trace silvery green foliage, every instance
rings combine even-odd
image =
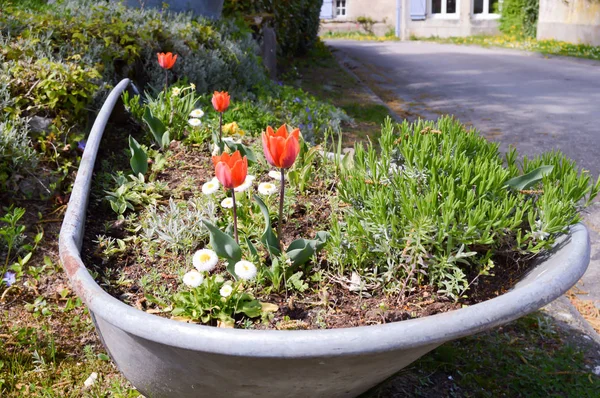
[[[0,66],[0,109],[5,110],[10,107],[14,104],[14,99],[11,97],[9,87],[8,78],[7,80],[8,75],[3,73],[1,63]],[[5,117],[4,112],[0,115],[0,121]]]
[[[189,252],[197,248],[199,243],[207,240],[208,232],[201,221],[206,220],[215,221],[215,204],[207,197],[192,198],[188,201],[177,202],[170,198],[168,205],[159,207],[153,206],[148,208],[145,213],[140,216],[139,226],[142,243],[148,245],[150,249],[156,248],[165,249],[176,253]]]
[[[148,84],[157,89],[164,87],[165,71],[158,65],[156,53],[169,51],[179,55],[176,64],[169,72],[171,81],[184,77],[196,85],[199,92],[206,92],[226,90],[230,92],[245,95],[247,91],[266,79],[266,75],[257,53],[257,46],[250,33],[241,29],[232,20],[212,21],[195,17],[188,13],[174,13],[153,8],[140,9],[123,7],[120,3],[111,2],[100,6],[95,2],[84,0],[66,0],[61,7],[72,15],[81,16],[90,20],[97,20],[100,14],[109,24],[112,17],[131,22],[134,31],[143,36],[137,40],[141,47],[141,64],[149,78]],[[96,39],[88,49],[75,49],[88,58],[87,62],[94,63],[103,61],[98,57],[102,54],[104,43]],[[114,74],[114,63],[105,63],[104,76]],[[159,28],[161,34],[155,34]],[[161,37],[160,43],[156,37]]]
[[[7,179],[9,174],[15,173],[24,168],[31,169],[35,167],[38,161],[38,155],[32,147],[28,132],[27,121],[23,119],[18,119],[14,121],[0,122],[0,183]]]

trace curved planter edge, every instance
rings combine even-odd
[[[198,389],[203,389],[210,396],[270,396],[354,396],[383,380],[442,343],[479,332],[508,322],[541,308],[564,293],[580,279],[589,264],[590,248],[588,232],[582,224],[572,225],[570,234],[563,237],[549,257],[535,268],[509,292],[490,300],[458,310],[422,318],[387,324],[340,329],[287,331],[228,329],[189,324],[152,315],[136,309],[109,295],[92,278],[80,257],[87,204],[95,158],[109,116],[120,95],[130,83],[126,78],[114,88],[97,117],[87,142],[59,237],[60,259],[74,289],[89,308],[103,342],[120,369],[139,390],[151,397],[198,396]],[[290,372],[283,382],[273,382],[273,375],[287,368]],[[246,376],[251,381],[239,379]],[[198,380],[198,374],[206,375]]]

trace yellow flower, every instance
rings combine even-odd
[[[239,128],[238,124],[236,122],[233,122],[223,125],[223,133],[228,134],[226,135],[236,136],[234,135],[244,136],[245,132]]]

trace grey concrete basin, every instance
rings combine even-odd
[[[554,251],[509,292],[488,301],[458,310],[423,318],[387,324],[342,329],[299,331],[225,329],[184,323],[148,314],[127,305],[103,291],[90,275],[83,262],[80,253],[93,168],[101,138],[112,109],[129,82],[126,78],[114,89],[97,117],[84,152],[60,234],[60,258],[75,291],[87,305],[99,335],[108,352],[121,371],[141,393],[149,397],[354,397],[379,383],[443,343],[501,325],[538,309],[560,296],[578,281],[588,267],[590,252],[588,232],[582,224],[573,225],[570,232],[557,245]]]

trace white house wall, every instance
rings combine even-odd
[[[407,25],[409,36],[424,37],[436,36],[440,37],[465,36],[480,34],[498,34],[498,20],[490,17],[484,18],[471,18],[472,12],[472,0],[458,0],[459,14],[456,18],[442,18],[431,16],[430,4],[427,0],[427,14],[425,20],[419,21],[408,20]],[[360,24],[355,23],[357,18],[363,16],[368,17],[376,21],[374,28],[375,34],[382,35],[391,30],[395,30],[396,18],[396,0],[347,0],[347,16],[322,20],[321,27],[321,33],[331,31],[338,32],[362,30]],[[402,0],[402,3],[410,4],[410,0]]]
[[[600,2],[593,0],[569,0],[568,2],[561,0],[540,0],[540,5],[538,21],[537,34],[537,39],[552,39],[577,43],[582,43],[599,46],[600,44]]]
[[[498,19],[489,16],[472,18],[472,2],[465,0],[458,0],[458,12],[456,17],[451,17],[441,18],[437,16],[432,16],[431,11],[431,2],[427,1],[427,14],[425,20],[409,20],[408,25],[408,35],[418,37],[428,37],[435,36],[444,38],[451,37],[463,37],[472,35],[487,34],[494,34],[498,33]]]

